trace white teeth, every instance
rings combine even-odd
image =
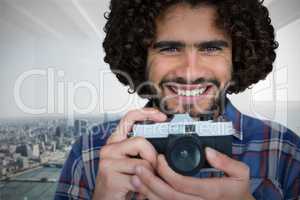
[[[200,90],[199,88],[199,93],[202,94],[205,92],[206,88],[201,88]]]
[[[205,92],[206,88],[199,88],[201,89],[187,90],[183,90],[179,89],[177,90],[177,94],[180,96],[197,96],[201,95]]]

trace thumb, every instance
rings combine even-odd
[[[248,179],[250,175],[249,174],[249,167],[245,164],[241,162],[235,160],[231,158],[226,155],[219,152],[209,147],[205,147],[206,157],[208,161],[211,166],[226,173],[229,177],[238,178]]]

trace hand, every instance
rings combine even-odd
[[[206,150],[206,155],[210,164],[215,168],[225,172],[228,177],[216,178],[201,178],[186,177],[176,173],[169,167],[163,155],[158,155],[157,172],[161,178],[158,177],[149,172],[149,170],[141,166],[136,167],[136,176],[133,177],[133,182],[137,191],[143,194],[151,200],[165,199],[176,200],[184,199],[189,200],[247,200],[254,199],[251,195],[249,189],[249,170],[248,166],[241,162],[232,159],[227,156],[207,147]]]
[[[93,199],[98,199],[120,200],[130,198],[133,192],[137,192],[131,182],[131,178],[135,173],[135,166],[142,166],[150,173],[152,173],[156,167],[157,163],[157,153],[153,146],[145,138],[139,137],[133,137],[128,139],[127,136],[136,121],[151,120],[157,122],[161,122],[166,120],[166,116],[157,110],[146,108],[145,109],[132,111],[126,114],[124,118],[122,118],[116,130],[108,139],[106,145],[101,148],[100,153],[99,169],[96,180],[95,190],[93,195]],[[140,155],[141,159],[135,159],[131,157]],[[138,195],[138,198],[145,198],[141,195]]]

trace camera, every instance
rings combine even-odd
[[[132,131],[129,136],[131,137],[140,136],[145,138],[152,144],[159,154],[164,154],[169,165],[176,172],[186,176],[195,176],[201,169],[208,168],[212,168],[207,161],[205,155],[204,147],[210,147],[231,157],[232,151],[232,138],[235,133],[232,122],[225,120],[225,118],[221,116],[215,119],[211,116],[207,115],[203,115],[196,120],[192,118],[189,114],[176,114],[166,122],[160,123],[155,123],[147,121],[135,124]]]

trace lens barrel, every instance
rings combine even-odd
[[[204,149],[199,137],[192,134],[190,135],[180,135],[182,136],[170,135],[169,137],[169,141],[166,148],[166,158],[169,165],[173,170],[180,174],[188,176],[192,176],[199,172],[200,169],[204,166],[205,162],[205,158]]]

